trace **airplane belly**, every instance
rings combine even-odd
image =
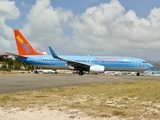
[[[147,68],[133,67],[105,67],[105,71],[142,71],[147,70]]]
[[[63,69],[68,70],[73,70],[67,66],[59,66],[55,65],[57,66],[51,65],[38,65],[39,67],[48,68],[54,69],[65,70]]]

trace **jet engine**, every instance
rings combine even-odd
[[[105,67],[100,65],[94,65],[89,67],[91,68],[89,69],[91,73],[103,73],[105,71]]]

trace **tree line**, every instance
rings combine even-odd
[[[148,62],[152,64],[154,67],[152,70],[160,70],[160,61],[149,61],[148,59]]]
[[[18,59],[17,58],[13,59],[14,58],[8,58],[1,55],[0,56],[0,70],[4,70],[8,71],[13,70],[29,70],[33,69],[33,66],[32,65],[28,65],[25,63],[18,61]]]

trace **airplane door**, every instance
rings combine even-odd
[[[87,62],[90,63],[91,63],[91,59],[89,58],[89,54],[88,57]]]
[[[139,66],[139,61],[135,61],[135,66]]]
[[[38,58],[36,56],[35,58],[35,64],[39,63],[38,62]]]

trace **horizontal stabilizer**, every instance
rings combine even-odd
[[[27,58],[27,57],[15,54],[6,52],[6,54],[17,57],[20,57]]]

